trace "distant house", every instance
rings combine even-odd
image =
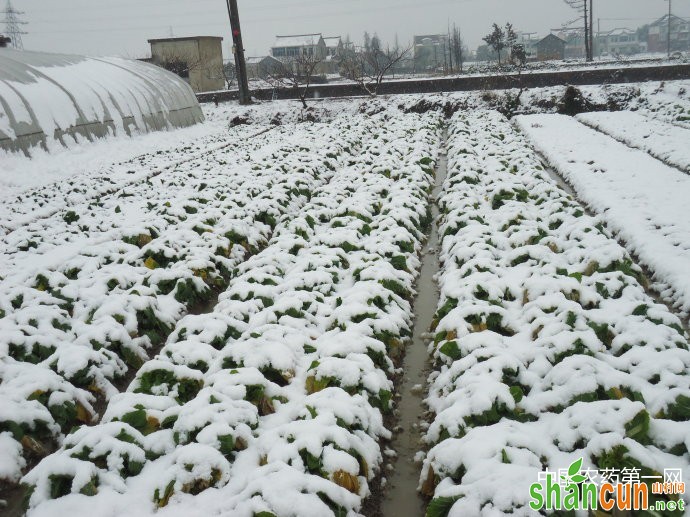
[[[222,37],[206,36],[197,36],[195,37],[187,37],[156,39],[147,40],[151,47],[151,62],[175,73],[187,81],[195,92],[207,92],[225,89],[225,77],[223,72]]]
[[[249,79],[260,79],[265,78],[271,75],[278,75],[284,68],[284,64],[279,60],[271,56],[264,56],[260,57],[250,57],[246,58],[246,65],[247,75]]]
[[[626,28],[618,28],[608,32],[602,33],[597,36],[597,52],[604,52],[613,55],[630,55],[639,53],[645,51],[647,47],[647,42],[640,42],[637,31]]]
[[[415,35],[413,41],[415,70],[420,71],[435,71],[440,68],[445,68],[447,63],[449,62],[450,52],[449,38],[448,34],[433,34],[431,35]]]
[[[537,54],[536,45],[540,39],[539,37],[535,37],[534,33],[530,33],[518,32],[516,44],[523,45],[525,52],[525,56],[528,61],[533,61],[537,58]]]
[[[648,52],[666,52],[668,48],[669,20],[669,16],[667,15],[649,25],[648,36]],[[690,50],[690,21],[671,14],[671,51],[685,51]]]
[[[326,56],[323,62],[319,64],[318,71],[323,74],[329,74],[333,75],[338,74],[340,66],[340,59],[343,54],[344,49],[344,45],[340,36],[336,36],[332,37],[324,37],[324,41],[326,46]]]
[[[339,36],[334,37],[325,37],[324,42],[326,46],[327,56],[335,58],[340,56],[342,52],[343,48],[342,38]]]
[[[282,36],[277,36],[271,51],[271,56],[283,62],[285,62],[297,57],[306,55],[311,56],[315,56],[319,59],[325,59],[327,52],[326,44],[322,35],[319,33],[317,34],[294,35]]]
[[[584,30],[568,30],[570,31],[558,33],[557,36],[566,41],[564,59],[583,59],[587,57],[586,48],[586,44]]]
[[[537,61],[558,60],[563,60],[565,57],[566,41],[552,34],[549,34],[538,42],[536,44]]]

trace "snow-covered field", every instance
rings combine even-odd
[[[586,126],[571,118],[559,115],[535,115],[517,118],[517,123],[557,172],[571,184],[581,199],[596,212],[602,214],[608,228],[612,230],[653,274],[657,289],[685,315],[690,314],[690,216],[687,211],[690,197],[690,175],[663,163],[643,151],[632,149],[608,136]],[[674,132],[671,126],[664,126],[677,143],[686,131],[680,127]],[[663,153],[663,147],[652,140],[647,143],[656,155]],[[687,145],[677,150],[677,154],[687,154]]]
[[[628,146],[642,150],[671,166],[690,174],[690,130],[679,126],[645,116],[639,113],[630,111],[614,112],[598,112],[581,114],[576,117],[580,122],[609,135]]]
[[[17,229],[4,236],[0,283],[0,320],[3,416],[16,440],[34,439],[34,449],[47,449],[51,440],[58,440],[78,422],[89,423],[98,417],[92,407],[99,397],[112,398],[123,378],[149,358],[149,351],[164,342],[181,316],[208,298],[210,291],[226,286],[235,267],[265,244],[280,216],[297,213],[314,187],[327,179],[331,167],[335,167],[349,136],[334,125],[324,128],[305,126],[291,130],[285,127],[229,149],[218,150],[159,175],[104,196],[94,198]],[[18,478],[22,459],[8,458],[3,448],[2,463],[15,466],[11,478]],[[287,144],[288,138],[300,138],[300,148]],[[323,150],[334,158],[321,157]]]
[[[35,153],[34,157],[0,154],[0,497],[23,482],[30,515],[239,516],[366,515],[381,502],[382,478],[396,478],[386,467],[396,420],[396,387],[419,308],[413,306],[419,278],[421,251],[431,224],[437,224],[441,238],[438,306],[427,349],[434,370],[428,380],[418,479],[431,516],[527,515],[530,485],[544,468],[560,469],[583,456],[583,468],[632,467],[655,472],[681,467],[690,483],[690,353],[683,321],[690,311],[690,219],[684,209],[690,194],[685,118],[690,111],[687,82],[582,89],[591,107],[617,104],[628,111],[581,114],[576,119],[556,114],[564,88],[525,91],[519,112],[548,114],[521,116],[512,122],[496,111],[510,98],[488,92],[318,102],[306,111],[287,101],[242,108],[234,105],[204,106],[207,122],[194,128]],[[430,199],[437,157],[448,152],[448,175],[438,200]],[[569,196],[550,176],[538,151],[574,189],[578,199]],[[430,207],[436,201],[442,217],[432,222]],[[654,276],[651,287],[635,260]]]
[[[685,469],[688,483],[688,443],[686,403],[690,392],[690,351],[679,319],[644,293],[642,275],[625,250],[603,231],[600,221],[584,214],[583,208],[550,180],[530,146],[503,117],[493,111],[453,117],[448,146],[450,170],[440,199],[442,246],[441,294],[432,353],[438,371],[431,376],[428,403],[435,415],[425,437],[431,448],[424,463],[420,484],[438,515],[529,515],[529,487],[545,467],[553,471],[584,457],[584,468],[602,468],[607,462],[661,471],[666,464]]]
[[[426,197],[440,143],[439,115],[398,115],[339,119],[328,124],[283,126],[231,149],[216,151],[77,210],[58,214],[5,235],[4,318],[3,399],[13,401],[2,416],[10,430],[3,434],[3,463],[13,467],[6,477],[17,480],[24,462],[21,444],[30,440],[37,450],[54,440],[63,446],[33,469],[23,481],[34,487],[30,501],[37,515],[116,507],[148,515],[158,507],[207,516],[209,506],[240,514],[270,510],[284,515],[288,507],[300,514],[339,508],[357,511],[382,460],[377,440],[389,436],[381,417],[391,409],[393,362],[412,326],[411,297],[426,216]],[[210,288],[227,287],[211,315],[182,317]],[[101,423],[65,436],[72,426],[97,420],[94,404],[99,393],[108,401]],[[205,504],[190,495],[211,487],[220,488]],[[127,390],[119,394],[118,381],[138,369]],[[148,358],[158,343],[165,345],[155,357]]]

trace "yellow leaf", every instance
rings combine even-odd
[[[533,341],[537,339],[538,338],[540,333],[543,329],[544,328],[543,325],[540,325],[540,326],[536,328],[532,334],[532,339]]]
[[[260,416],[264,416],[269,415],[275,413],[275,409],[273,403],[271,399],[267,397],[263,397],[259,402],[258,407]]]
[[[140,234],[138,237],[138,245],[140,248],[151,242],[152,242],[153,238],[148,234]]]
[[[156,431],[160,428],[160,424],[159,420],[152,416],[147,416],[147,423],[145,428],[143,434],[147,435],[152,433]]]
[[[351,492],[355,494],[359,493],[360,486],[358,478],[349,473],[342,470],[337,470],[333,475],[333,482]]]
[[[47,452],[42,444],[32,437],[28,435],[26,435],[21,439],[21,443],[24,449],[30,451],[35,454],[39,456],[45,456]]]
[[[430,465],[425,479],[422,485],[421,489],[421,493],[425,496],[432,498],[434,495],[436,483],[435,482],[435,474],[432,466]]]
[[[154,257],[148,257],[144,263],[144,264],[147,268],[152,270],[158,268],[159,264],[152,258]]]
[[[403,346],[401,341],[396,338],[390,338],[387,343],[387,347],[389,354],[392,359],[396,360],[402,357]]]
[[[488,328],[486,323],[484,322],[477,324],[473,324],[472,327],[473,332],[479,332],[486,331]]]
[[[102,391],[100,387],[95,384],[91,384],[88,388],[89,391],[93,393],[101,393]]]
[[[617,400],[620,400],[625,397],[622,391],[619,387],[615,387],[611,389],[611,391],[612,393]]]
[[[329,381],[328,379],[317,380],[315,376],[311,376],[306,379],[305,387],[308,394],[312,394],[318,392],[319,392],[328,387]]]
[[[599,269],[599,263],[595,261],[591,261],[585,270],[583,274],[583,276],[590,276],[594,273]]]
[[[45,391],[41,390],[36,390],[29,396],[29,400],[35,400],[45,393]]]
[[[91,414],[81,403],[77,402],[76,406],[77,410],[77,419],[79,422],[87,424],[91,422],[92,418]]]

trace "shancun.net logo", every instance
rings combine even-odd
[[[579,459],[571,464],[569,468],[557,472],[548,470],[540,472],[538,482],[530,485],[530,507],[534,510],[602,510],[607,512],[615,510],[636,510],[667,511],[685,512],[685,502],[680,496],[686,492],[681,469],[664,469],[664,475],[643,476],[638,468],[591,470],[582,470],[583,459]]]

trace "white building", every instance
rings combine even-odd
[[[340,56],[343,48],[342,38],[339,36],[334,37],[325,37],[324,40],[326,47],[328,57],[332,57],[334,58]]]
[[[598,34],[597,40],[599,53],[606,53],[612,55],[630,55],[640,53],[646,51],[647,47],[647,42],[643,42],[639,40],[637,31],[626,28],[618,28],[610,31]]]
[[[320,33],[317,34],[277,36],[274,44],[271,49],[271,54],[274,58],[285,61],[304,55],[315,56],[319,59],[324,59],[327,54],[327,47],[323,37]]]

